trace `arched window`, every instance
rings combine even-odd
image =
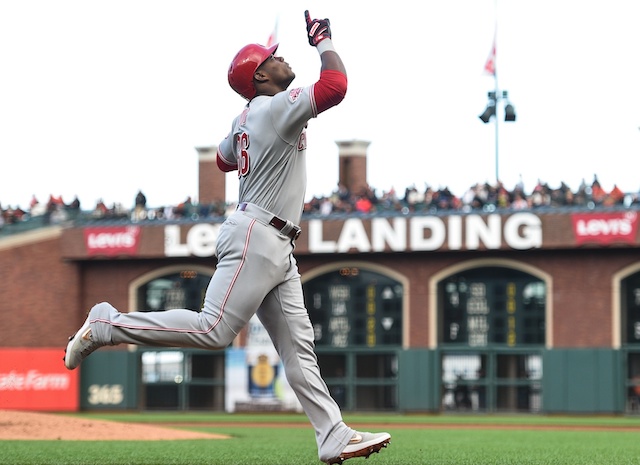
[[[509,347],[525,345],[540,345],[545,343],[545,316],[546,286],[541,279],[521,271],[503,267],[484,267],[464,271],[448,277],[439,283],[438,294],[441,312],[439,338],[439,344],[457,344],[470,347],[484,347],[490,345],[503,345]]]
[[[312,279],[304,284],[305,303],[314,328],[316,344],[320,346],[339,348],[351,346],[367,347],[386,346],[400,346],[402,342],[402,313],[403,291],[402,285],[397,281],[380,273],[356,267],[342,267]]]
[[[622,280],[621,284],[622,310],[622,330],[623,344],[640,344],[640,271]]]
[[[180,308],[199,312],[202,307],[207,286],[211,278],[210,274],[192,270],[182,270],[157,277],[137,287],[137,311],[161,311]]]
[[[224,410],[225,400],[225,351],[207,351],[191,349],[141,348],[140,356],[142,388],[141,402],[146,409],[168,409],[187,410],[191,409]],[[145,312],[184,309],[201,312],[207,288],[213,272],[213,268],[173,266],[156,270],[147,275],[141,277],[131,285],[131,292],[135,293],[135,302],[131,306],[137,310]]]
[[[626,408],[626,412],[637,414],[640,410],[640,271],[638,271],[621,280],[620,285],[621,323],[621,341],[626,354],[626,359],[627,371],[626,378],[627,390],[626,395],[627,399]]]

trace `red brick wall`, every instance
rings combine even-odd
[[[222,172],[217,166],[216,160],[217,146],[197,148],[199,154],[198,169],[198,182],[199,194],[198,202],[202,204],[223,203],[226,198],[226,173]]]
[[[0,347],[64,347],[67,339],[76,329],[84,318],[80,313],[81,277],[76,263],[62,261],[60,253],[59,235],[54,227],[36,234],[24,233],[16,237],[4,240],[0,245],[0,312],[2,319],[0,326]]]
[[[77,329],[91,306],[100,301],[108,301],[122,311],[128,311],[128,297],[129,283],[143,274],[163,266],[182,264],[215,266],[215,258],[196,258],[156,259],[148,258],[74,261],[61,259],[61,241],[58,232],[49,233],[36,236],[23,235],[0,241],[0,311],[3,318],[0,327],[0,347],[64,347],[67,337]],[[453,265],[469,260],[488,258],[516,260],[541,270],[553,276],[553,347],[612,347],[611,275],[638,261],[636,249],[613,248],[585,249],[481,252],[405,253],[299,255],[298,262],[302,274],[330,261],[364,261],[388,267],[411,280],[407,297],[410,308],[408,341],[411,347],[427,347],[429,343],[429,281],[432,276]]]
[[[341,156],[339,160],[339,182],[345,186],[352,194],[357,195],[367,192],[368,182],[367,184],[366,168],[367,170],[366,163],[367,161],[365,157]]]

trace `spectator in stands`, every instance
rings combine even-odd
[[[411,185],[405,189],[404,202],[412,212],[416,210],[416,206],[424,200],[424,196],[421,196],[418,190],[415,185]]]
[[[52,194],[50,194],[48,202],[49,203],[63,206],[65,205],[61,195],[57,196],[57,197]]]
[[[60,224],[68,219],[68,215],[64,206],[59,204],[54,204],[54,207],[49,218],[50,223],[55,225],[56,224]]]
[[[313,196],[310,201],[306,202],[303,208],[303,213],[311,213],[309,214],[317,213],[320,209],[321,203],[323,199],[323,198],[315,196]]]
[[[139,221],[145,219],[147,215],[146,212],[146,206],[147,200],[145,194],[140,189],[135,197],[134,206],[134,211],[132,217],[132,221]]]
[[[33,195],[29,205],[29,215],[31,218],[40,216],[45,214],[46,212],[47,205],[43,204],[38,201],[37,196]]]
[[[612,190],[604,200],[603,204],[607,206],[619,205],[623,203],[625,195],[618,187],[615,183]]]
[[[548,207],[568,207],[595,208],[628,207],[640,204],[640,192],[626,194],[615,184],[610,192],[606,192],[600,184],[596,175],[590,185],[583,179],[575,193],[564,181],[556,188],[552,188],[545,182],[538,180],[530,195],[525,194],[522,178],[511,191],[500,182],[493,184],[487,182],[474,184],[459,198],[446,187],[435,190],[426,183],[423,194],[413,185],[405,189],[403,198],[399,198],[394,187],[380,195],[370,186],[366,186],[357,193],[351,193],[344,184],[338,183],[337,188],[328,196],[315,196],[304,205],[304,214],[320,214],[326,216],[336,213],[340,214],[386,212],[401,212],[405,214],[413,212],[459,211],[468,212],[478,211],[491,212],[497,208],[518,210]],[[189,196],[177,206],[167,206],[149,209],[144,194],[139,189],[133,211],[124,208],[122,204],[115,204],[109,209],[100,198],[91,214],[92,218],[129,219],[134,221],[140,217],[140,206],[146,212],[143,218],[168,221],[178,218],[198,219],[213,216],[226,216],[235,209],[235,204],[194,204]],[[78,195],[67,207],[59,196],[50,195],[47,204],[41,204],[33,194],[28,211],[9,206],[1,210],[3,223],[5,228],[15,222],[28,220],[44,213],[44,224],[57,223],[81,214]]]
[[[508,191],[501,185],[498,189],[497,194],[497,207],[501,209],[505,209],[510,207],[511,205],[511,197]]]
[[[355,210],[360,213],[370,213],[372,210],[372,204],[368,197],[363,195],[361,195],[357,197],[355,204]]]
[[[398,198],[394,186],[388,191],[384,191],[376,206],[378,210],[385,211],[402,211],[402,204]]]
[[[330,198],[326,197],[320,201],[320,205],[319,210],[322,215],[326,216],[330,215],[333,211],[333,204]]]
[[[119,219],[124,219],[130,217],[130,211],[124,207],[123,203],[118,202],[114,202],[111,209],[107,213],[110,218]]]
[[[596,175],[594,175],[594,179],[591,185],[591,199],[596,205],[600,205],[605,201],[606,193],[603,188],[602,188]]]
[[[100,198],[97,202],[92,215],[95,218],[103,218],[107,216],[109,210],[108,209],[102,198]]]
[[[339,182],[336,192],[340,201],[344,202],[348,202],[350,200],[351,194],[349,190],[344,184],[340,183]]]
[[[536,186],[535,186],[533,191],[531,195],[531,200],[530,204],[532,208],[547,206],[547,195],[545,186],[539,180]]]
[[[333,211],[338,212],[347,212],[351,210],[352,199],[351,198],[351,193],[347,187],[343,183],[338,183],[337,189],[333,191],[330,197],[333,204]]]
[[[163,209],[163,218],[167,220],[171,220],[175,219],[174,208],[173,206],[165,206]]]
[[[40,203],[37,198],[35,194],[31,197],[29,208],[31,210],[39,205],[40,205]]]
[[[452,194],[448,187],[445,187],[440,189],[434,193],[433,203],[434,203],[437,210],[441,210],[458,209],[461,204],[456,196]]]
[[[28,219],[28,213],[22,209],[18,204],[15,209],[13,211],[14,222],[19,222]]]
[[[79,198],[76,194],[74,197],[74,198],[68,207],[69,209],[76,212],[80,211],[81,205]]]
[[[190,218],[194,212],[193,209],[193,205],[192,201],[191,196],[187,196],[184,202],[180,203],[174,210],[175,216],[183,218]]]
[[[529,207],[529,203],[524,197],[523,193],[518,190],[519,191],[515,191],[513,200],[511,203],[511,208],[518,210],[524,209],[528,209]]]

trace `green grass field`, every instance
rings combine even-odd
[[[640,419],[627,417],[585,417],[425,415],[345,415],[345,421],[360,429],[384,429],[392,434],[391,446],[366,460],[361,458],[347,460],[348,465],[613,465],[640,464]],[[228,415],[224,414],[166,413],[127,414],[82,415],[83,417],[123,422],[148,423],[162,425],[189,424],[178,428],[230,435],[230,439],[218,440],[142,441],[0,441],[0,463],[15,465],[60,465],[64,464],[125,465],[322,465],[317,458],[313,431],[303,415]],[[583,425],[595,429],[586,431],[575,429]],[[481,427],[469,430],[471,424]],[[508,427],[496,430],[495,425]],[[212,423],[225,425],[212,427]],[[552,430],[542,429],[550,425]]]

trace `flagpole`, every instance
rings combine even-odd
[[[496,186],[498,185],[499,181],[499,129],[498,106],[498,102],[500,98],[498,83],[497,72],[497,66],[494,73],[495,94],[495,98],[496,112],[494,119],[495,129],[495,174]]]
[[[495,0],[494,9],[495,7],[494,30],[494,40],[493,44],[494,50],[494,83],[495,97],[496,113],[494,117],[495,127],[495,174],[496,186],[498,186],[499,180],[499,122],[498,113],[499,91],[497,71],[498,67],[497,66],[497,0]]]
[[[493,117],[495,126],[495,176],[496,186],[500,182],[499,163],[499,126],[498,107],[501,100],[505,100],[504,115],[505,121],[515,121],[516,117],[515,110],[509,100],[507,91],[499,91],[497,71],[497,14],[496,16],[494,30],[493,46],[485,64],[484,71],[492,75],[494,79],[494,91],[488,93],[488,104],[484,111],[479,117],[486,125]]]

